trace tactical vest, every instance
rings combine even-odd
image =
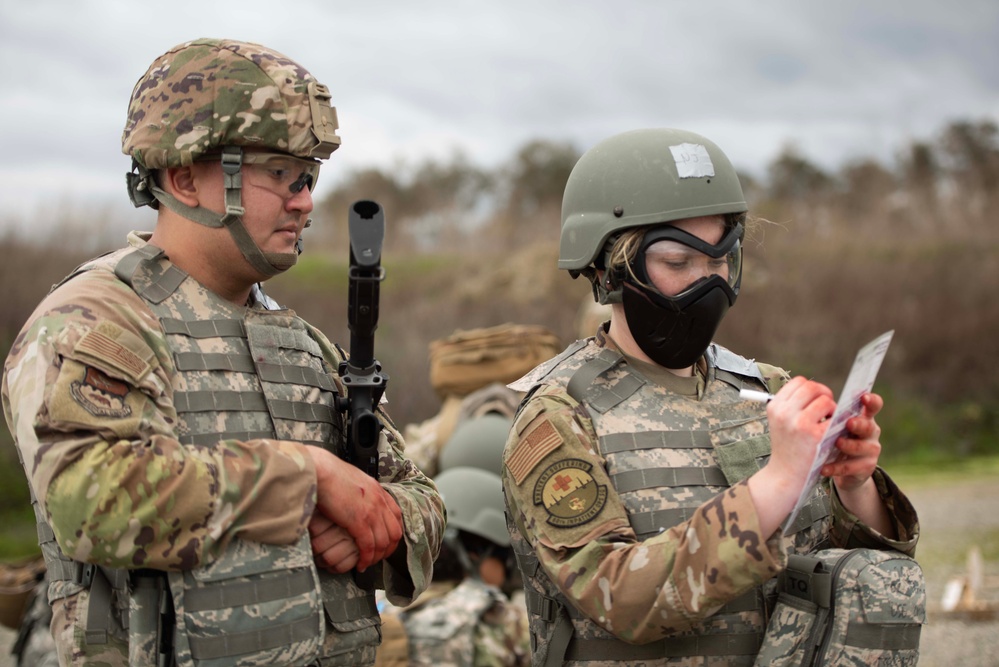
[[[351,574],[335,575],[315,567],[307,533],[296,545],[272,546],[235,539],[218,559],[200,569],[167,573],[145,570],[127,573],[68,562],[75,570],[91,570],[91,579],[109,575],[115,599],[132,602],[130,615],[111,619],[128,630],[129,664],[156,664],[158,647],[165,636],[172,643],[176,664],[212,667],[288,664],[349,665],[372,664],[380,637],[378,616],[373,593],[357,587]],[[328,448],[341,455],[344,425],[334,399],[341,392],[317,342],[311,337],[303,321],[289,311],[269,311],[240,307],[218,298],[165,259],[160,249],[147,245],[122,255],[114,267],[115,274],[134,289],[159,319],[178,372],[172,377],[174,405],[178,414],[177,439],[184,444],[208,446],[223,439],[245,440],[267,438],[298,441]],[[81,584],[95,590],[85,575]]]
[[[640,542],[691,518],[696,509],[728,487],[758,470],[770,456],[770,445],[764,407],[739,397],[740,388],[765,388],[765,382],[756,364],[715,345],[707,353],[708,369],[703,395],[698,398],[679,396],[645,378],[616,351],[582,341],[560,357],[540,383],[560,385],[586,408],[598,437],[598,444],[611,482],[626,508],[631,525]],[[752,665],[767,623],[767,605],[776,595],[772,581],[730,602],[710,618],[681,633],[648,644],[636,645],[621,641],[580,613],[560,592],[540,566],[528,542],[510,520],[514,550],[524,577],[534,656],[546,656],[545,665],[593,661],[608,663],[641,661],[647,665],[666,664],[669,659],[690,658],[693,665],[705,658],[718,665]],[[830,504],[824,492],[818,491],[785,537],[793,551],[808,551],[827,539]]]
[[[470,667],[474,666],[476,631],[482,617],[492,606],[502,600],[502,594],[496,589],[469,577],[446,595],[414,609],[407,609],[399,612],[409,643],[409,663],[411,667],[440,667],[444,665],[459,667]]]

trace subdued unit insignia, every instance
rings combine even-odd
[[[592,464],[579,459],[564,459],[551,465],[543,471],[535,485],[533,499],[535,505],[543,505],[548,515],[547,522],[555,526],[566,528],[581,525],[595,518],[603,509],[607,500],[607,487],[596,482],[589,472],[592,468]]]
[[[516,483],[520,485],[528,475],[546,455],[558,448],[562,442],[562,437],[550,422],[544,421],[520,439],[511,455],[506,461],[506,465]]]
[[[129,385],[111,378],[98,369],[85,365],[86,370],[83,379],[71,383],[70,388],[73,399],[89,413],[97,417],[125,418],[131,415],[132,409],[125,401],[130,389]]]

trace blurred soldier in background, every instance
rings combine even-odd
[[[836,441],[840,459],[821,468],[823,478],[793,522],[786,522],[805,487],[816,449],[836,404],[826,386],[743,358],[711,342],[719,323],[739,292],[746,205],[735,169],[716,145],[700,135],[680,130],[656,129],[626,133],[605,140],[583,155],[572,170],[563,199],[559,268],[590,279],[596,299],[611,306],[610,321],[593,337],[581,340],[510,387],[529,393],[517,416],[504,455],[503,479],[513,549],[524,577],[535,665],[752,665],[762,642],[768,610],[776,596],[775,576],[786,566],[788,555],[829,547],[868,547],[912,554],[919,534],[914,507],[877,465],[881,449],[875,416],[884,402],[874,393],[860,397],[861,413],[846,422],[847,436]],[[777,393],[769,405],[740,398],[742,387]]]
[[[49,630],[52,614],[47,599],[47,582],[44,576],[46,571],[43,558],[38,556],[13,563],[0,563],[0,624],[17,631],[17,635],[11,647],[16,667],[57,667],[58,661],[54,640]]]
[[[134,160],[128,183],[132,203],[158,209],[155,232],[130,234],[127,247],[83,264],[44,299],[15,341],[4,369],[2,395],[6,418],[30,483],[49,580],[53,632],[61,664],[358,665],[373,663],[380,632],[372,585],[385,590],[390,601],[407,605],[426,588],[444,531],[444,508],[432,482],[404,457],[401,437],[381,411],[377,469],[372,477],[344,460],[347,450],[342,399],[346,394],[336,370],[343,355],[320,332],[264,295],[259,283],[295,265],[321,164],[341,144],[329,92],[304,67],[273,50],[243,41],[203,39],[178,45],[156,60],[135,86],[123,135],[123,151]]]
[[[386,635],[376,663],[380,667],[403,665],[434,667],[508,667],[530,665],[530,648],[525,607],[510,601],[502,591],[510,574],[515,567],[505,523],[501,482],[498,474],[478,468],[458,466],[442,471],[434,480],[445,502],[448,514],[448,525],[440,555],[434,566],[433,583],[415,603],[403,608],[387,606],[382,610]]]

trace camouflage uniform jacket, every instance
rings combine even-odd
[[[530,664],[530,651],[526,620],[523,607],[513,604],[500,590],[469,577],[459,584],[453,581],[434,583],[417,602],[404,609],[392,612],[398,614],[404,626],[409,646],[409,662],[411,666],[439,667],[443,665],[458,667],[522,667]]]
[[[764,405],[739,399],[740,386],[776,390],[788,377],[780,369],[751,362],[714,345],[701,362],[699,377],[680,378],[661,368],[624,358],[603,335],[576,344],[510,387],[532,392],[521,409],[504,452],[504,485],[513,547],[524,575],[535,664],[564,664],[713,665],[751,665],[758,650],[774,594],[773,578],[785,565],[788,551],[805,552],[828,546],[871,546],[912,552],[919,529],[913,507],[880,470],[874,477],[898,530],[899,541],[888,540],[849,515],[826,485],[821,485],[787,537],[762,535],[745,479],[770,455]]]
[[[2,392],[5,415],[36,499],[36,516],[53,539],[42,547],[51,573],[61,562],[91,563],[114,572],[143,568],[199,581],[203,573],[238,565],[256,545],[278,545],[312,567],[306,527],[316,503],[315,467],[297,443],[324,445],[339,453],[344,445],[342,417],[333,406],[333,395],[345,393],[335,372],[341,356],[323,335],[288,310],[268,310],[259,298],[245,308],[221,300],[159,255],[140,235],[132,233],[127,247],[86,264],[42,301],[14,343],[4,370]],[[384,415],[378,477],[402,508],[405,541],[382,566],[380,584],[392,599],[406,605],[427,586],[443,532],[444,506],[432,483],[403,456],[401,437]],[[85,644],[88,592],[78,577],[62,576],[49,587],[55,616],[53,627],[65,663],[127,664],[128,647],[120,614],[103,644]],[[346,590],[323,573],[309,587],[321,606],[333,591]],[[347,617],[367,616],[373,620],[344,623],[352,630],[369,625],[377,643],[377,619],[371,600],[370,613],[355,608]],[[322,654],[333,652],[339,629],[327,626]],[[141,252],[127,283],[114,270]],[[116,609],[128,609],[128,600],[118,596]],[[373,661],[373,645],[360,660]]]

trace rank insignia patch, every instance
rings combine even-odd
[[[71,383],[70,390],[74,400],[85,410],[96,417],[102,417],[122,419],[131,415],[132,410],[125,400],[129,391],[129,385],[111,378],[96,368],[87,366],[83,379]]]
[[[596,482],[589,472],[592,468],[592,464],[579,459],[564,459],[551,465],[543,471],[535,485],[533,499],[535,505],[543,505],[548,515],[547,522],[555,526],[565,528],[579,526],[595,518],[603,509],[607,500],[607,487]]]

